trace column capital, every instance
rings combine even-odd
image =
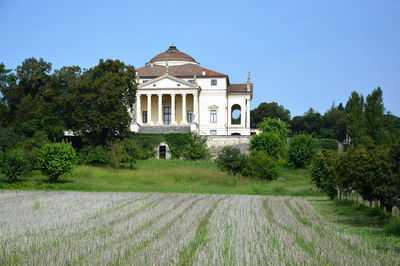
[[[158,96],[161,97],[163,96],[163,93],[157,93]]]
[[[170,97],[171,96],[175,97],[177,95],[174,93],[170,93]]]
[[[186,96],[188,94],[186,93],[181,93],[182,96]]]
[[[146,95],[149,97],[153,96],[152,95],[152,93],[147,93]]]

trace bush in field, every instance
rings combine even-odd
[[[26,154],[23,150],[19,149],[14,149],[5,154],[4,159],[4,166],[5,174],[9,181],[10,182],[16,182],[25,172],[29,170],[29,162],[27,158]]]
[[[251,156],[247,167],[242,171],[244,176],[249,176],[255,178],[271,180],[276,179],[278,175],[279,171],[278,165],[276,160],[274,158],[267,156],[262,153],[258,153]]]
[[[277,159],[280,158],[284,157],[286,147],[285,140],[284,140],[276,133],[268,133],[270,132],[264,133],[263,131],[263,133],[253,136],[251,140],[250,146],[252,153],[257,154],[255,153],[262,152],[266,155]]]
[[[384,231],[388,234],[392,234],[398,236],[400,236],[400,218],[398,217],[392,217],[388,223],[384,226]]]
[[[64,142],[59,143],[45,144],[40,150],[38,157],[38,164],[39,168],[43,173],[49,177],[51,181],[56,182],[60,176],[69,173],[73,170],[75,164],[75,160],[76,154],[74,149],[70,143]]]
[[[183,154],[185,159],[192,160],[206,159],[209,158],[209,154],[208,149],[206,144],[207,140],[207,138],[201,136],[194,133],[192,133],[189,138],[188,140],[188,144],[186,145],[185,150]]]
[[[110,151],[106,147],[100,146],[96,146],[92,148],[91,148],[87,154],[85,161],[86,164],[93,165],[106,165],[110,164],[111,159],[111,155]]]
[[[126,138],[122,141],[123,153],[123,162],[127,162],[129,165],[130,169],[133,169],[137,159],[139,158],[140,150],[140,149],[136,142],[131,138]]]
[[[290,142],[288,152],[289,157],[289,161],[293,163],[296,168],[303,168],[309,165],[313,159],[317,151],[317,143],[315,139],[311,135],[305,134],[298,134],[293,137]]]
[[[326,150],[322,150],[315,156],[313,161],[311,165],[311,174],[313,183],[322,191],[328,195],[332,200],[336,194],[335,180],[336,176],[335,167],[337,156],[337,152]]]
[[[232,147],[228,146],[226,146],[219,152],[218,157],[216,160],[216,163],[219,169],[234,175],[242,172],[245,167],[246,169],[248,162],[248,156],[245,155],[241,153],[239,148]]]

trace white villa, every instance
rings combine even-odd
[[[136,104],[132,113],[133,121],[130,129],[135,132],[146,133],[195,132],[201,135],[251,135],[250,124],[250,103],[252,99],[253,89],[249,74],[247,83],[231,84],[228,75],[202,67],[194,58],[178,50],[175,46],[171,45],[168,50],[155,56],[143,67],[137,69],[137,76],[138,87],[136,95]],[[234,113],[238,118],[233,118]]]

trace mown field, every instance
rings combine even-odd
[[[302,197],[207,194],[72,192],[26,191],[1,191],[0,196],[0,264],[58,265],[63,264],[100,264],[159,265],[163,264],[196,265],[254,264],[263,265],[398,265],[400,261],[400,252],[388,240],[383,248],[372,239],[349,230],[345,226],[328,219],[313,207],[326,203],[321,197],[306,199]]]

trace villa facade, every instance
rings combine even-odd
[[[246,83],[234,84],[230,83],[228,75],[202,67],[194,58],[180,51],[173,45],[164,52],[155,56],[144,66],[137,69],[137,76],[138,88],[136,94],[136,103],[132,113],[133,121],[130,129],[135,132],[148,133],[195,132],[201,135],[251,135],[250,124],[250,104],[253,93],[253,85],[250,79],[250,73]]]

